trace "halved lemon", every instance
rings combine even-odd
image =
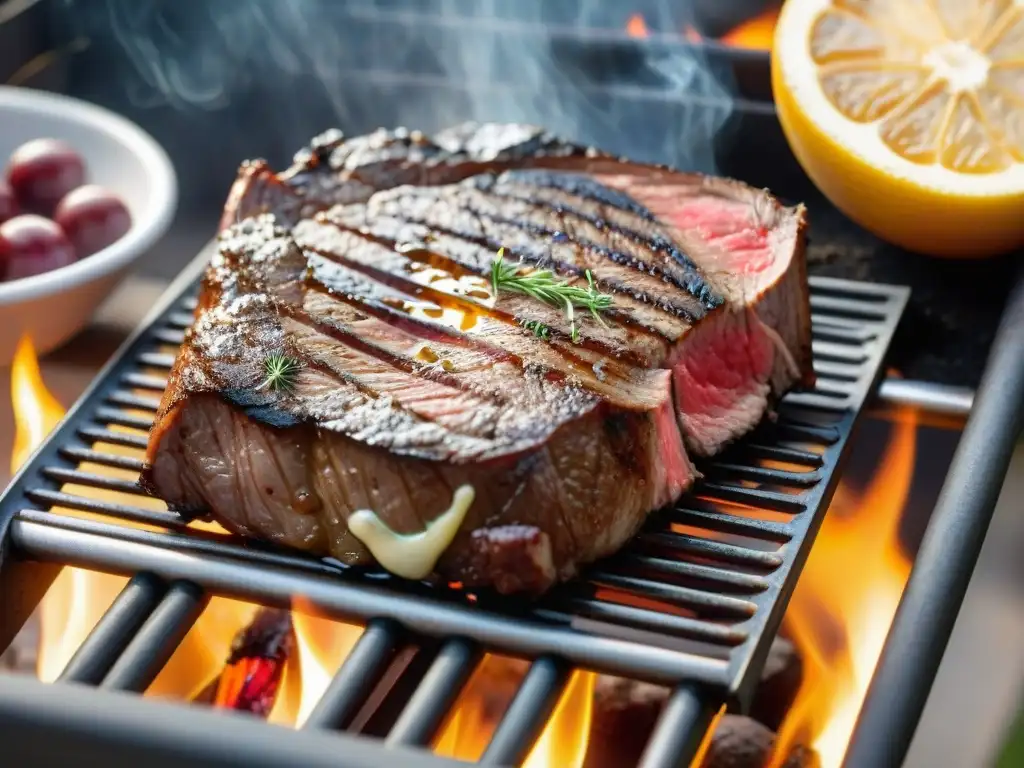
[[[914,251],[943,256],[988,256],[1024,245],[1024,0],[787,0],[779,17],[772,54],[772,79],[779,117],[791,147],[806,172],[832,202],[854,220],[882,238]]]

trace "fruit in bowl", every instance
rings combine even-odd
[[[20,337],[28,333],[40,355],[68,341],[89,323],[94,312],[133,265],[168,230],[178,201],[175,173],[166,152],[146,132],[125,118],[87,102],[56,94],[0,85],[0,334],[0,366],[10,362]]]
[[[69,192],[58,204],[53,219],[73,244],[77,258],[85,258],[115,242],[131,228],[131,218],[128,209],[115,193],[96,185],[83,185]]]
[[[86,173],[83,159],[73,147],[66,142],[49,138],[37,138],[20,146],[11,154],[6,171],[6,179],[23,210],[49,215],[65,195],[85,182]]]
[[[16,198],[13,191],[4,179],[0,178],[0,224],[18,214],[18,206]]]
[[[34,214],[22,214],[0,224],[0,272],[5,280],[15,280],[46,272],[69,265],[75,261],[75,250],[63,229],[53,220]]]
[[[0,280],[15,280],[54,270],[91,255],[114,243],[130,230],[131,219],[128,209],[115,193],[96,185],[86,185],[87,173],[85,161],[68,142],[47,138],[38,138],[21,145],[11,154],[5,173],[5,181],[0,193]]]

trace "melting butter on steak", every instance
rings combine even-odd
[[[676,499],[697,477],[688,455],[710,455],[757,424],[773,400],[799,381],[811,381],[808,289],[803,254],[803,210],[783,208],[770,195],[735,182],[631,163],[561,142],[542,131],[522,126],[466,125],[429,139],[411,132],[381,132],[347,140],[335,133],[321,137],[282,175],[257,162],[244,165],[226,206],[219,250],[204,277],[196,318],[176,361],[149,444],[143,483],[177,509],[210,511],[231,530],[358,565],[373,558],[347,525],[354,511],[370,509],[395,534],[416,534],[450,506],[455,488],[473,486],[476,498],[435,569],[442,577],[508,592],[539,592],[620,546],[638,530],[649,512]],[[499,246],[514,258],[585,286],[587,270],[613,301],[606,327],[584,319],[577,344],[568,338],[563,310],[515,293],[492,294],[487,277]],[[301,365],[288,389],[264,387],[264,359],[284,354]],[[545,339],[530,330],[540,324],[552,331]]]

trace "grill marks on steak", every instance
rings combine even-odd
[[[650,377],[646,370],[635,370],[634,363],[644,364],[664,356],[665,342],[617,325],[606,330],[592,321],[581,324],[581,344],[571,344],[565,332],[564,309],[551,307],[526,296],[503,294],[496,306],[490,295],[489,283],[484,280],[467,284],[461,276],[461,263],[441,253],[452,253],[441,237],[431,237],[430,250],[420,249],[416,259],[374,240],[366,240],[357,232],[340,230],[332,224],[305,220],[293,229],[294,238],[306,252],[315,278],[326,280],[336,296],[356,295],[350,281],[341,279],[355,270],[377,281],[380,295],[387,294],[388,306],[378,311],[390,314],[393,321],[433,325],[427,320],[413,318],[397,307],[413,307],[420,318],[435,316],[452,318],[458,329],[466,329],[460,338],[471,335],[474,344],[497,345],[521,362],[524,358],[570,377],[580,378],[591,391],[626,405],[632,401],[649,401],[651,395],[635,389]],[[509,325],[533,320],[549,325],[555,338],[546,342],[527,332],[511,332]],[[348,272],[339,269],[326,276],[330,263],[349,268]],[[481,278],[489,273],[489,268],[477,270]],[[443,263],[444,269],[428,266]],[[600,374],[593,370],[599,364]]]
[[[438,322],[411,317],[398,306],[414,299],[347,267],[302,254],[285,231],[264,218],[247,221],[228,231],[225,239],[235,247],[249,239],[252,264],[227,249],[214,261],[207,279],[217,300],[201,312],[187,345],[194,348],[196,360],[207,362],[205,390],[221,391],[256,417],[278,424],[314,419],[328,429],[357,434],[364,440],[427,457],[465,462],[502,456],[536,447],[561,425],[611,402],[640,411],[669,401],[667,372],[612,364],[602,381],[585,361],[564,354],[520,327],[485,318],[478,323],[489,327],[479,339]],[[261,359],[252,357],[252,348],[286,352],[304,364],[291,393],[261,391]],[[325,397],[321,385],[307,398],[305,382],[310,375],[334,380],[346,397]],[[381,422],[381,407],[369,401],[378,400],[404,412]],[[588,384],[610,395],[605,402],[587,390]],[[268,415],[273,405],[282,413]]]
[[[143,482],[177,508],[209,510],[230,529],[358,564],[371,556],[347,529],[348,515],[370,507],[396,532],[416,532],[448,506],[455,488],[470,483],[478,495],[461,530],[436,567],[444,577],[507,591],[539,591],[620,545],[639,528],[648,512],[676,498],[696,476],[686,453],[710,454],[756,425],[775,398],[797,381],[810,378],[809,307],[803,263],[803,214],[741,184],[633,164],[560,142],[533,128],[472,125],[430,139],[398,131],[345,140],[335,133],[319,137],[284,175],[252,163],[231,193],[220,250],[204,280],[196,322],[176,362],[149,448]],[[584,286],[587,268],[614,299],[607,330],[585,316],[578,345],[568,341],[563,310],[514,293],[491,296],[488,274],[498,247],[528,265],[550,269]],[[276,351],[295,357],[304,364],[290,393],[261,389],[263,357]],[[521,326],[532,320],[552,328],[546,341]]]
[[[556,164],[571,158],[608,157],[596,150],[569,143],[535,126],[465,123],[429,137],[418,131],[379,129],[369,134],[347,138],[338,129],[330,130],[314,138],[309,146],[297,152],[289,169],[275,176],[263,160],[244,163],[232,188],[221,221],[221,229],[258,213],[274,213],[285,226],[334,204],[364,201],[376,191],[403,185],[436,185],[456,182],[476,174],[508,168]]]
[[[603,289],[627,295],[659,312],[668,312],[689,322],[702,318],[708,310],[699,297],[688,293],[685,287],[652,265],[657,255],[643,241],[633,240],[606,225],[601,229],[567,209],[547,208],[521,200],[490,195],[470,185],[464,184],[444,189],[403,187],[374,195],[367,205],[367,216],[392,216],[483,245],[492,253],[502,246],[528,264],[553,269],[560,274],[581,279],[587,269]]]

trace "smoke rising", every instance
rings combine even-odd
[[[686,168],[712,170],[711,142],[731,111],[727,76],[711,70],[703,55],[666,36],[636,44],[621,33],[630,12],[642,12],[650,29],[678,32],[690,21],[685,1],[660,0],[349,0],[63,0],[65,16],[73,31],[111,49],[112,71],[105,72],[136,110],[164,109],[188,116],[193,130],[228,132],[233,146],[282,162],[311,136],[333,125],[351,133],[397,124],[430,131],[465,119],[522,121],[540,124],[567,137],[642,160],[664,162]]]

